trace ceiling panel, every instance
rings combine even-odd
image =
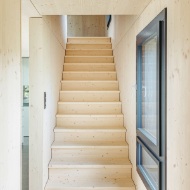
[[[37,17],[41,16],[34,6],[30,0],[22,0],[22,15],[29,17]]]
[[[41,15],[111,15],[138,15],[148,4],[151,0],[31,0],[31,1],[35,6],[38,11]]]

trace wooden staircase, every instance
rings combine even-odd
[[[52,146],[52,158],[49,167],[49,179],[46,186],[46,190],[134,190],[136,189],[131,177],[131,170],[132,166],[128,158],[128,146],[125,140],[126,129],[124,128],[123,117],[121,110],[121,103],[118,98],[120,94],[118,84],[115,68],[111,42],[111,38],[68,38],[63,74],[62,89],[60,92],[60,101],[58,104],[57,125],[54,130],[55,134],[55,140]]]

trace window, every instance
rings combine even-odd
[[[153,190],[165,190],[166,188],[166,141],[166,8],[142,31],[137,35],[137,118],[136,116],[137,124],[137,170],[141,177],[147,188]]]
[[[106,17],[107,29],[108,30],[112,20],[112,16],[111,15],[107,15]]]

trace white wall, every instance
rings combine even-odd
[[[29,57],[29,17],[24,15],[22,15],[22,57]]]
[[[190,186],[189,174],[190,170],[190,150],[188,146],[190,143],[190,129],[189,125],[190,121],[189,113],[190,103],[190,36],[190,24],[189,20],[190,16],[190,0],[184,0],[176,1],[170,0],[166,1],[162,0],[152,0],[139,17],[118,16],[114,16],[109,30],[109,34],[113,39],[115,60],[117,67],[118,79],[120,84],[122,107],[125,119],[125,125],[127,128],[127,140],[129,144],[130,159],[133,165],[133,178],[137,186],[137,190],[146,190],[136,171],[136,94],[135,90],[136,78],[136,35],[154,18],[166,7],[168,11],[168,29],[167,42],[168,46],[167,51],[167,161],[167,190],[187,190]]]
[[[21,4],[20,0],[11,0],[9,1],[5,0],[1,0],[0,3],[0,190],[20,190],[21,186],[21,40],[20,36],[21,32],[20,10]]]
[[[30,131],[30,140],[29,144],[30,148],[30,190],[38,190],[43,189],[47,181],[48,177],[48,165],[51,158],[51,145],[54,139],[54,135],[53,130],[56,124],[57,103],[59,99],[59,92],[61,85],[60,80],[61,82],[63,68],[64,58],[64,53],[66,38],[66,20],[65,16],[46,16],[42,18],[31,18],[30,21],[30,119],[29,123]],[[45,91],[47,95],[47,106],[44,110],[43,97]]]

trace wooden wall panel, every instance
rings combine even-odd
[[[108,35],[112,37],[112,44],[113,48],[118,45],[121,40],[122,42],[123,37],[126,35],[126,31],[127,31],[132,27],[134,23],[138,18],[139,17],[135,15],[131,16],[127,16],[123,15],[121,16],[112,16],[112,20],[108,31],[107,34]]]
[[[127,27],[128,23],[123,18],[119,16],[114,16],[113,21],[110,26],[109,35],[113,37],[114,45],[114,52],[117,71],[121,94],[122,107],[124,115],[125,125],[127,128],[127,140],[129,144],[129,153],[130,159],[133,165],[133,178],[137,186],[137,190],[144,190],[146,189],[136,171],[136,92],[135,88],[136,80],[136,35],[156,16],[166,7],[168,11],[168,36],[167,41],[168,45],[167,52],[167,119],[167,157],[168,161],[167,170],[167,190],[184,190],[189,189],[190,183],[189,179],[190,163],[190,150],[188,146],[190,143],[190,129],[189,125],[190,121],[189,113],[190,103],[190,84],[189,86],[190,77],[190,24],[189,20],[190,16],[190,0],[176,1],[170,0],[166,1],[162,0],[152,0],[140,16],[134,21],[130,27]],[[119,35],[123,29],[125,27],[125,31],[122,36]]]
[[[37,11],[34,6],[31,2],[30,0],[22,0],[22,4],[21,8],[22,10],[21,14],[23,15],[21,15],[22,21],[22,33],[21,37],[22,41],[22,57],[29,57],[29,18],[32,17],[41,17],[41,16]]]
[[[21,19],[20,14],[21,8],[21,4],[20,0],[11,0],[9,1],[5,0],[1,0],[0,3],[0,189],[3,190],[12,190],[10,189],[20,190],[21,186],[21,120],[21,37]]]
[[[105,36],[105,24],[106,26],[105,20],[105,16],[94,16],[90,15],[92,16],[68,16],[68,36],[71,37],[85,37],[90,36],[101,37]]]
[[[49,28],[62,46],[65,48],[66,46],[65,47],[67,40],[67,16],[43,16],[44,21],[46,22]]]
[[[29,144],[29,189],[33,190],[36,189],[42,189],[43,183],[43,145],[43,88],[43,45],[43,20],[40,18],[31,18],[30,21],[30,38],[29,38],[31,42],[29,48],[30,52],[29,67],[29,77],[30,95],[29,100],[30,104],[29,111],[29,137],[30,135]],[[38,86],[41,85],[41,87]]]
[[[46,18],[31,18],[30,21],[30,90],[30,159],[30,186],[29,184],[30,190],[44,189],[46,183],[48,178],[48,165],[51,158],[51,145],[54,139],[54,135],[53,130],[56,124],[56,120],[55,116],[57,112],[57,104],[59,97],[59,93],[61,86],[62,71],[63,71],[65,39],[60,37],[61,29],[64,37],[66,32],[64,30],[67,23],[63,24],[61,28],[59,22],[63,18],[57,18],[49,16],[44,17]],[[44,109],[44,92],[46,92],[47,99],[46,104],[46,109]],[[55,19],[56,23],[52,23]]]

